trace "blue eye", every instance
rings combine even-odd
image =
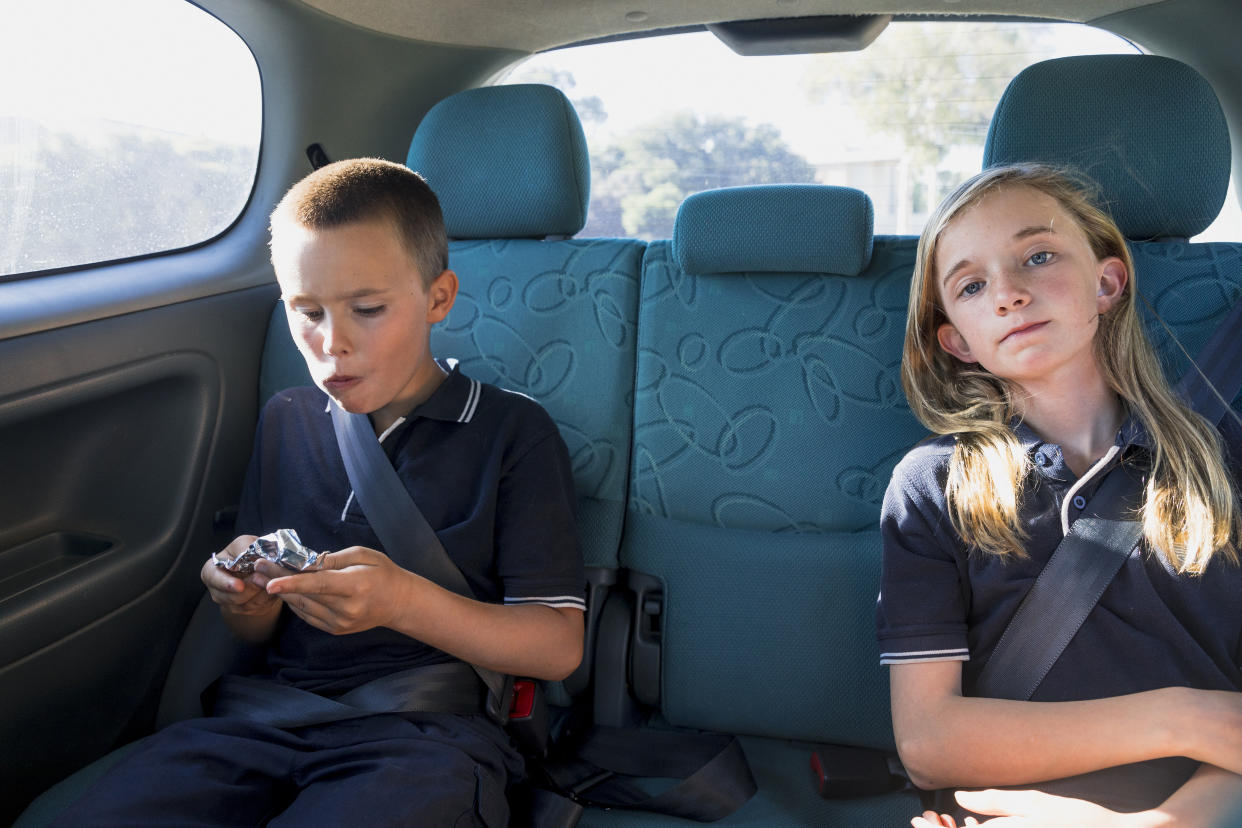
[[[1047,263],[1051,258],[1052,254],[1048,251],[1041,251],[1031,255],[1027,261],[1028,264],[1037,265],[1041,265]]]
[[[982,288],[984,283],[980,281],[972,281],[963,286],[960,292],[961,295],[968,296],[972,296],[978,293]]]

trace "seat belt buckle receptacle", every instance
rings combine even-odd
[[[822,745],[812,752],[810,762],[816,788],[822,798],[832,799],[871,796],[911,788],[910,783],[897,757],[889,752],[875,749],[838,745]]]
[[[525,755],[543,757],[547,751],[549,728],[549,713],[545,694],[539,683],[531,679],[515,679],[513,684],[508,721],[505,727]]]

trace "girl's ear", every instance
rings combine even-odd
[[[1128,281],[1129,274],[1123,261],[1117,257],[1109,257],[1099,261],[1098,269],[1098,283],[1097,312],[1102,315],[1112,309],[1121,299]]]
[[[964,363],[971,364],[976,362],[972,355],[970,347],[957,328],[950,323],[945,322],[937,330],[937,339],[942,349]]]

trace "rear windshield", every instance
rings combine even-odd
[[[562,88],[574,103],[586,129],[592,164],[592,194],[586,236],[669,238],[678,205],[691,193],[720,187],[762,183],[809,182],[856,187],[874,200],[876,233],[916,234],[939,199],[980,168],[987,127],[997,102],[1010,79],[1026,66],[1045,59],[1076,54],[1138,52],[1134,45],[1107,32],[1077,24],[955,22],[892,22],[866,50],[846,53],[763,57],[739,57],[710,33],[689,33],[575,47],[544,53],[523,62],[504,81],[508,83],[542,82]]]

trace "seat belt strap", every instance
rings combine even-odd
[[[476,598],[462,572],[449,558],[433,529],[415,503],[377,439],[369,415],[347,413],[334,400],[329,405],[338,445],[354,494],[370,525],[389,554],[401,558],[411,570],[450,591],[469,598]]]
[[[401,481],[375,435],[368,415],[348,413],[333,400],[329,405],[335,433],[347,474],[358,503],[387,553],[399,559],[414,572],[448,590],[472,599],[476,597],[461,571],[450,559],[441,542]],[[512,677],[474,665],[470,665],[488,690],[487,713],[495,720],[503,723],[507,718]]]
[[[1122,513],[1122,499],[1137,486],[1119,465],[1111,471],[1090,504],[1096,517],[1079,517],[1027,593],[981,672],[976,691],[979,695],[996,698],[1029,699],[1099,600],[1104,591],[1141,538],[1141,524],[1114,518]],[[1216,427],[1230,409],[1233,400],[1242,389],[1242,300],[1238,301],[1219,325],[1176,387],[1189,406]]]
[[[1219,424],[1242,388],[1242,297],[1217,327],[1176,388],[1191,408],[1198,412],[1214,425]]]
[[[1125,500],[1138,486],[1120,464],[1109,472],[1090,504],[1095,516],[1082,516],[1076,520],[1026,594],[980,674],[974,695],[1028,701],[1088,616],[1106,588],[1142,537],[1141,522],[1100,517],[1099,515],[1121,515]]]
[[[304,727],[383,713],[442,713],[477,714],[484,704],[484,689],[471,667],[463,662],[446,662],[394,673],[369,682],[334,699],[270,680],[228,675],[219,679],[213,715],[231,717],[279,728]]]
[[[595,726],[567,761],[545,763],[543,770],[556,788],[577,802],[606,808],[615,807],[665,814],[701,822],[716,821],[736,811],[758,791],[740,743],[735,736]],[[652,795],[633,784],[626,778],[661,778],[682,780],[660,794]]]

